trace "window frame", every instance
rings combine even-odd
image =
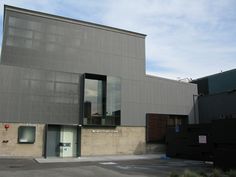
[[[111,121],[113,123],[106,123],[110,121],[108,119],[107,121],[107,100],[108,92],[107,94],[108,88],[108,78],[114,76],[98,75],[99,74],[84,73],[82,79],[83,87],[81,90],[81,95],[82,99],[81,104],[82,111],[80,123],[84,126],[87,127],[115,127],[120,125],[121,121],[121,110],[119,110],[119,114],[120,114],[118,118],[114,117],[114,121]],[[86,79],[103,81],[102,82],[102,114],[101,123],[99,124],[85,124],[84,120],[85,116],[85,109],[87,110],[85,107],[85,85]],[[117,77],[115,78],[119,78],[119,79],[121,78]],[[120,87],[121,90],[121,85]],[[121,98],[120,100],[121,103]],[[119,83],[121,84],[121,82]],[[121,97],[121,95],[119,96]]]
[[[36,139],[36,127],[34,126],[19,126],[18,129],[18,144],[34,144]],[[32,137],[33,137],[31,141],[28,140],[24,141],[21,140],[24,133],[24,130],[25,132],[28,128],[28,131],[32,131],[33,135],[32,133]]]

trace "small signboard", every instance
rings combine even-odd
[[[205,135],[199,135],[199,139],[198,137],[199,141],[199,144],[207,144],[207,136]]]

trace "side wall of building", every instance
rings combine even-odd
[[[198,122],[198,113],[197,108],[194,107],[195,103],[194,99],[194,95],[197,95],[197,86],[194,84],[184,83],[156,77],[149,76],[145,76],[143,80],[123,80],[122,83],[122,117],[122,125],[132,125],[141,126],[146,125],[145,118],[147,113],[167,114],[180,115],[185,115],[189,116],[189,123],[194,123]]]
[[[156,77],[149,77],[145,76],[145,36],[140,34],[93,25],[83,22],[68,20],[61,18],[56,18],[52,16],[27,12],[19,12],[11,9],[6,11],[3,40],[2,61],[3,64],[45,69],[49,70],[58,71],[80,73],[90,73],[121,77],[121,125],[130,126],[145,126],[145,113],[174,114],[189,115],[190,123],[194,122],[193,105],[193,95],[197,93],[197,88],[192,84],[181,83]]]

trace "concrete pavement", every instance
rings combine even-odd
[[[208,171],[213,169],[212,165],[199,161],[193,161],[178,159],[169,159],[161,158],[157,156],[153,155],[143,156],[118,156],[96,157],[85,158],[77,159],[79,161],[73,161],[65,163],[59,163],[57,158],[57,162],[43,163],[39,163],[35,160],[31,158],[27,159],[0,158],[0,177],[112,177],[152,177],[156,176],[161,177],[169,177],[171,172],[175,172],[180,173],[186,169],[190,169],[196,171]]]

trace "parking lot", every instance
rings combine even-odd
[[[106,161],[88,162],[80,162],[52,163],[39,163],[33,159],[16,159],[0,158],[0,177],[11,177],[15,176],[20,177],[90,177],[94,176],[99,177],[130,177],[134,176],[143,177],[156,176],[161,177],[165,177],[170,176],[171,172],[175,172],[180,173],[186,169],[189,169],[197,171],[208,171],[212,169],[212,165],[199,161],[193,161],[177,159],[155,159],[133,160]]]

